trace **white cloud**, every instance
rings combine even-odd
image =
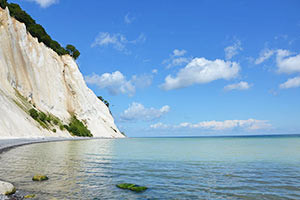
[[[226,61],[218,59],[214,60],[215,61],[208,60],[204,58],[195,58],[187,65],[179,71],[175,77],[168,75],[165,79],[165,83],[160,87],[165,90],[169,90],[186,87],[195,84],[202,84],[211,82],[215,80],[222,79],[228,80],[234,78],[238,75],[240,68],[239,64],[235,62]]]
[[[288,79],[285,83],[283,83],[279,86],[281,89],[285,89],[292,88],[300,87],[300,76],[297,77]]]
[[[145,108],[144,105],[141,104],[136,102],[133,102],[129,107],[129,108],[124,111],[120,116],[121,119],[125,121],[141,120],[148,121],[149,121],[160,118],[163,115],[169,112],[170,111],[170,107],[167,105],[166,105],[159,109],[152,108]]]
[[[153,74],[157,74],[158,72],[158,70],[157,69],[153,69],[152,72]]]
[[[187,122],[181,123],[177,125],[171,125],[160,123],[150,125],[150,128],[155,129],[171,129],[169,128],[178,129],[186,128],[195,129],[202,129],[207,130],[222,131],[236,129],[241,129],[249,131],[253,131],[257,130],[268,129],[272,127],[269,123],[269,122],[265,120],[247,119],[249,120],[235,120],[215,121],[203,121],[195,124]]]
[[[96,38],[93,44],[92,43],[92,47],[99,45],[100,46],[111,45],[116,49],[120,51],[124,50],[125,46],[124,43],[126,42],[123,40],[126,40],[123,35],[119,34],[112,34],[105,32],[101,32]]]
[[[145,34],[141,33],[137,39],[129,41],[127,41],[127,43],[134,44],[142,43],[146,41],[146,37]]]
[[[271,57],[272,55],[276,53],[276,52],[275,50],[265,49],[262,51],[261,50],[259,57],[255,60],[255,64],[260,64]]]
[[[181,57],[177,58],[174,58],[170,60],[169,59],[169,64],[167,65],[167,69],[172,68],[170,67],[181,66],[190,62],[191,60],[191,58]]]
[[[148,75],[144,75],[138,76],[136,75],[132,76],[131,80],[127,80],[125,76],[119,71],[116,71],[112,73],[105,73],[101,75],[93,74],[89,76],[85,76],[85,79],[88,84],[92,84],[97,86],[101,89],[107,89],[110,94],[113,95],[123,94],[127,94],[131,96],[135,94],[136,88],[142,88],[151,85],[152,81],[152,76]]]
[[[277,54],[276,61],[279,73],[285,73],[289,74],[297,72],[300,72],[300,54],[294,56],[290,56],[293,54],[287,50],[285,50],[279,49],[278,51],[277,49]]]
[[[236,40],[232,46],[229,46],[224,49],[225,53],[225,58],[228,60],[232,58],[240,52],[238,51],[242,51],[244,49],[241,46],[241,42],[240,40]]]
[[[153,79],[151,75],[143,74],[145,75],[133,75],[130,81],[136,88],[145,88],[151,85],[152,83],[152,79]]]
[[[242,81],[236,84],[230,84],[224,87],[224,90],[228,91],[233,90],[246,90],[250,88],[251,86],[249,83]]]
[[[276,70],[280,73],[286,73],[288,74],[300,72],[300,54],[295,55],[295,53],[293,53],[287,50],[281,49],[274,50],[266,49],[261,52],[259,57],[255,60],[255,64],[260,64],[271,57],[272,55],[276,54],[276,64],[278,69]]]
[[[181,66],[190,62],[192,59],[187,57],[183,57],[187,52],[187,51],[183,49],[184,50],[181,50],[175,49],[169,57],[169,58],[163,61],[162,64],[167,64],[166,68],[168,69],[172,67]]]
[[[131,24],[135,19],[135,18],[130,16],[130,13],[127,13],[124,18],[124,22],[127,24]]]
[[[146,39],[145,35],[144,34],[140,34],[138,38],[134,40],[127,40],[127,38],[123,35],[119,33],[113,34],[111,34],[107,32],[100,32],[91,46],[93,47],[98,46],[107,46],[111,45],[114,48],[119,51],[127,52],[128,54],[128,51],[126,47],[127,44],[134,44],[143,43]]]
[[[36,3],[40,5],[41,7],[45,8],[50,6],[51,5],[59,2],[59,0],[28,0],[26,1],[31,1]]]
[[[173,51],[173,56],[182,56],[186,54],[187,52],[187,51],[183,49],[184,50],[180,50],[176,49]]]
[[[169,125],[164,124],[160,122],[155,124],[150,125],[150,128],[155,129],[166,129],[170,127]]]

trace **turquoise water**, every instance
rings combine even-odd
[[[36,194],[41,199],[49,199],[53,198],[60,199],[300,199],[300,137],[229,137],[227,138],[138,138],[113,140],[105,139],[100,140],[70,141],[28,145],[13,149],[0,155],[0,178],[14,183],[22,194]],[[115,184],[129,182],[150,187],[146,192],[137,194],[130,191],[126,191],[116,188]],[[46,182],[37,183],[30,180],[35,173],[47,174],[50,179]]]

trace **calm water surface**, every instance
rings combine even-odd
[[[0,179],[12,182],[25,194],[37,194],[40,199],[149,199],[282,199],[300,199],[300,137],[235,137],[233,138],[142,138],[111,140],[105,139],[101,140],[71,141],[36,144],[19,147],[11,150],[0,155]],[[143,193],[138,194],[116,188],[115,184],[127,182],[148,186],[150,189]],[[31,178],[36,173],[47,174],[50,179],[45,182],[32,182]]]

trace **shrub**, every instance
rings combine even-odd
[[[69,126],[65,124],[66,125],[63,125],[64,128],[69,131]]]
[[[121,131],[121,134],[126,137],[126,134],[125,133]]]
[[[52,120],[50,115],[49,114],[46,118],[46,121],[49,123],[51,123],[51,119]]]
[[[51,130],[55,133],[56,133],[56,129]]]
[[[73,115],[69,124],[68,128],[66,128],[69,132],[76,136],[83,137],[91,137],[93,136],[90,131],[82,122],[77,119],[75,115]]]
[[[47,115],[45,113],[41,112],[40,112],[38,117],[40,121],[41,120],[43,122],[45,122],[47,118]]]
[[[39,115],[37,111],[33,108],[29,110],[29,113],[32,118],[36,120],[38,119]]]
[[[109,106],[109,102],[105,100],[104,99],[102,96],[98,96],[98,99],[102,101],[108,108]]]
[[[65,128],[64,125],[60,125],[59,127],[62,132]]]
[[[53,121],[54,124],[57,125],[58,125],[59,121],[58,120],[54,118]]]

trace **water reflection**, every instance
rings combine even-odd
[[[54,194],[66,193],[71,196],[77,196],[91,187],[94,187],[92,175],[98,178],[105,177],[110,173],[106,172],[111,168],[110,163],[112,154],[111,149],[112,140],[102,140],[101,142],[97,141],[73,141],[55,142],[46,144],[35,144],[28,146],[23,146],[12,150],[6,153],[1,156],[1,170],[0,175],[1,179],[9,181],[13,180],[17,187],[29,192],[57,196]],[[37,173],[45,174],[50,177],[49,181],[39,183],[31,181],[32,176]],[[89,152],[97,152],[95,153],[87,153]]]
[[[49,199],[53,198],[64,199],[207,199],[300,199],[300,153],[300,138],[262,139],[213,139],[209,138],[203,139],[199,138],[179,139],[174,138],[158,139],[149,139],[96,140],[56,142],[23,146],[11,150],[0,155],[0,179],[12,182],[26,194],[30,193],[37,194],[40,199]],[[145,193],[137,194],[130,191],[123,191],[114,186],[121,182],[130,182],[151,187]],[[37,173],[47,174],[50,179],[45,182],[32,182],[31,177]]]

